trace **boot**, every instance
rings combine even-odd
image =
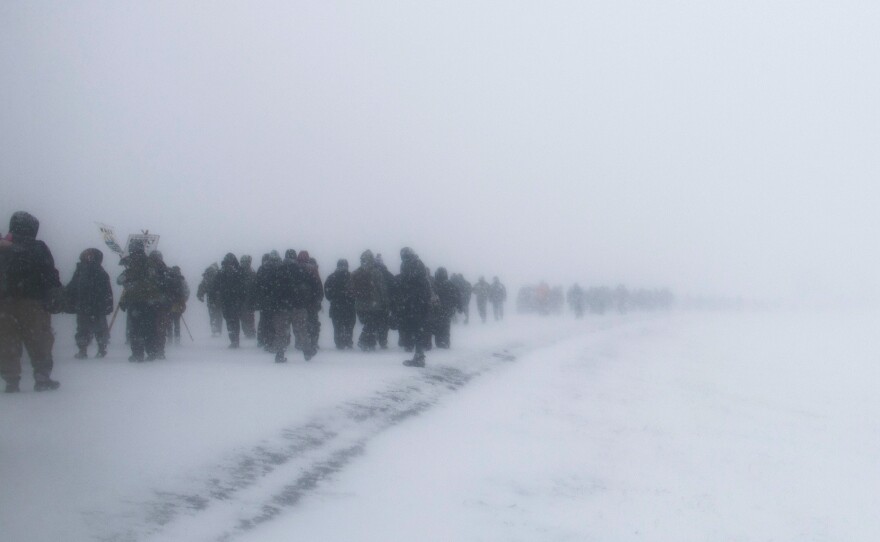
[[[18,381],[14,381],[16,382],[7,382],[5,388],[5,393],[15,393],[20,392],[20,389]]]
[[[55,390],[60,387],[60,382],[52,380],[46,377],[36,381],[34,387],[34,391],[38,392]]]
[[[407,360],[403,362],[404,366],[410,367],[425,368],[425,358],[424,354],[416,354],[412,360]]]
[[[102,346],[100,346],[96,355],[96,358],[103,358],[105,357],[107,353],[106,349],[106,345]]]
[[[87,347],[83,346],[81,346],[80,348],[79,346],[79,351],[74,355],[75,359],[85,359],[88,357],[87,354]]]
[[[275,356],[275,363],[283,363],[287,362],[287,358],[284,355],[284,351],[278,351]]]

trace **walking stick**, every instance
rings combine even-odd
[[[108,327],[108,335],[110,331],[111,331],[118,313],[120,306],[118,302],[116,308],[114,311],[112,316],[111,321]]]
[[[190,337],[192,342],[194,342],[194,338],[193,337],[182,313],[181,314],[181,320],[187,332]]]

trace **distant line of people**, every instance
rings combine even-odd
[[[445,268],[438,268],[432,276],[413,249],[406,247],[400,251],[401,263],[400,273],[396,275],[389,271],[380,254],[367,250],[361,254],[359,267],[351,272],[347,259],[340,259],[335,269],[322,284],[316,261],[305,251],[287,250],[284,259],[275,251],[265,254],[258,269],[253,271],[247,266],[237,266],[234,254],[227,254],[220,268],[213,263],[203,273],[196,297],[207,303],[213,335],[220,335],[221,329],[220,313],[225,318],[232,348],[239,346],[238,321],[254,321],[256,311],[260,314],[256,328],[257,344],[275,355],[277,363],[285,362],[292,328],[295,347],[309,360],[316,354],[320,330],[319,314],[324,297],[330,302],[329,316],[333,325],[334,343],[337,349],[354,349],[354,326],[359,320],[362,326],[356,345],[365,352],[388,348],[389,331],[393,329],[399,332],[398,345],[414,355],[406,365],[424,366],[424,352],[432,347],[447,348],[451,346],[451,321],[456,313],[463,313],[467,324],[471,297],[476,290],[479,311],[484,322],[486,318],[486,299],[492,302],[496,319],[502,319],[506,291],[496,276],[493,285],[486,284],[482,277],[475,288],[458,273],[450,278]]]
[[[492,303],[494,319],[502,320],[506,290],[496,276],[491,286],[481,277],[473,287],[460,273],[449,276],[447,270],[439,266],[433,274],[410,247],[400,249],[401,267],[397,275],[388,270],[379,254],[363,251],[358,268],[350,272],[347,259],[338,260],[336,270],[322,282],[317,262],[305,251],[288,250],[282,259],[276,250],[264,255],[260,267],[254,271],[250,256],[225,255],[220,265],[212,264],[204,272],[195,297],[207,304],[212,335],[220,336],[224,319],[232,349],[240,347],[241,334],[275,355],[275,362],[283,363],[293,335],[293,346],[308,360],[317,354],[321,327],[319,315],[324,297],[329,301],[335,346],[339,349],[353,349],[355,323],[363,324],[356,346],[366,352],[389,347],[389,330],[398,330],[398,345],[414,355],[404,365],[424,368],[426,349],[451,347],[451,321],[459,312],[468,324],[471,298],[476,298],[479,315],[485,323],[487,302]],[[52,379],[54,335],[50,315],[65,312],[76,315],[76,359],[87,359],[90,343],[96,342],[96,358],[106,357],[112,328],[117,316],[109,274],[103,267],[103,253],[97,248],[84,249],[69,284],[63,286],[47,244],[36,239],[40,221],[26,212],[13,213],[8,234],[0,239],[0,373],[10,394],[20,390],[21,356],[26,349],[34,371],[35,391],[56,390],[61,384]],[[126,341],[131,348],[130,362],[164,359],[167,342],[180,343],[181,325],[188,330],[184,317],[191,289],[178,266],[167,266],[161,252],[154,250],[148,254],[143,241],[134,239],[120,262],[124,269],[115,282],[123,287],[117,309],[125,313]]]
[[[576,318],[581,318],[588,311],[594,314],[602,314],[612,310],[623,313],[633,310],[649,310],[668,309],[673,305],[675,298],[671,290],[665,288],[657,289],[647,289],[643,288],[632,290],[623,285],[619,285],[615,288],[605,287],[592,287],[584,290],[578,283],[573,284],[564,295],[562,286],[550,287],[547,283],[542,282],[537,285],[521,287],[517,297],[517,310],[524,313],[557,314],[562,312],[566,301]]]

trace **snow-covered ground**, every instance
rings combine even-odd
[[[73,360],[72,317],[56,317],[56,376],[63,384],[58,392],[36,394],[24,379],[25,394],[0,395],[0,541],[160,540],[325,541],[453,540],[460,541],[667,540],[784,540],[871,541],[880,539],[880,521],[874,509],[880,486],[880,403],[875,387],[880,375],[880,314],[873,312],[778,312],[637,314],[573,319],[510,316],[506,322],[453,327],[453,351],[429,352],[426,370],[403,368],[404,353],[398,349],[372,354],[333,351],[329,321],[324,324],[321,353],[308,364],[294,354],[287,365],[277,365],[249,341],[240,352],[227,351],[226,340],[209,338],[201,313],[190,314],[197,341],[169,348],[166,362],[129,364],[124,344],[114,344],[106,360]]]

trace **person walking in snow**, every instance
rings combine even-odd
[[[364,351],[374,351],[378,342],[378,335],[381,329],[381,319],[386,318],[389,307],[387,284],[381,270],[377,265],[372,251],[366,249],[360,257],[361,265],[352,273],[351,282],[352,293],[355,300],[356,313],[363,326],[357,345]]]
[[[256,273],[254,289],[254,308],[259,311],[259,321],[257,325],[257,346],[273,352],[275,342],[273,338],[274,328],[274,312],[276,305],[275,301],[272,297],[273,287],[272,281],[276,275],[275,267],[281,265],[281,260],[276,250],[263,255],[261,264]]]
[[[380,349],[388,349],[388,338],[391,327],[390,299],[392,298],[394,285],[394,276],[384,263],[383,259],[381,254],[377,254],[375,258],[376,265],[382,275],[387,299],[389,299],[389,305],[376,319],[376,341]]]
[[[472,291],[477,303],[478,312],[482,322],[485,323],[487,315],[487,303],[490,292],[490,285],[485,281],[484,277],[481,276],[473,287]]]
[[[180,344],[181,327],[181,321],[186,308],[186,304],[190,295],[189,287],[186,280],[183,276],[179,266],[171,266],[169,273],[169,292],[171,304],[166,335],[168,341],[172,341],[178,345]]]
[[[0,376],[5,382],[5,393],[20,392],[21,362],[22,350],[27,350],[33,370],[35,392],[58,389],[60,383],[52,379],[54,334],[52,329],[50,308],[53,312],[58,308],[53,306],[53,296],[61,291],[61,284],[52,254],[44,242],[36,239],[39,228],[39,221],[28,213],[20,211],[13,214],[10,220],[9,234],[0,240]]]
[[[274,344],[272,348],[276,353],[276,362],[281,363],[286,362],[285,351],[289,343],[290,328],[292,328],[305,360],[309,361],[316,354],[317,348],[312,342],[312,336],[309,332],[308,307],[314,307],[323,295],[323,285],[315,272],[303,265],[295,258],[285,258],[284,261],[270,269],[271,273],[268,277],[270,307],[274,313]]]
[[[120,263],[126,267],[118,281],[124,286],[119,308],[129,314],[129,340],[132,353],[128,360],[134,362],[151,361],[165,358],[157,342],[157,324],[163,296],[161,270],[146,254],[143,242],[135,239],[129,246],[129,253]]]
[[[70,305],[69,309],[75,314],[77,327],[75,335],[75,340],[78,350],[74,357],[78,359],[88,358],[87,349],[93,337],[97,344],[97,358],[106,357],[110,335],[106,316],[112,313],[114,306],[113,294],[108,273],[102,268],[103,254],[98,248],[89,248],[80,253],[80,260],[72,277],[65,289],[65,297]]]
[[[241,311],[241,323],[242,333],[245,338],[252,339],[256,336],[254,299],[255,295],[256,273],[252,266],[252,259],[250,255],[242,255],[240,259],[240,264],[244,282],[244,300]]]
[[[453,283],[448,278],[447,270],[443,267],[439,267],[436,271],[434,277],[434,288],[438,299],[438,303],[434,312],[434,320],[433,324],[434,338],[437,347],[447,349],[451,347],[451,321],[454,314],[460,303],[460,298],[459,291]]]
[[[493,314],[495,321],[502,320],[504,315],[504,303],[507,297],[506,289],[497,276],[495,276],[489,290],[489,299],[493,308]]]
[[[165,359],[165,348],[167,340],[167,327],[171,317],[171,309],[174,293],[172,289],[170,273],[170,269],[165,263],[162,253],[157,250],[153,250],[148,257],[157,270],[159,279],[160,295],[156,305],[156,318],[154,330],[154,343],[157,349],[158,359]]]
[[[413,250],[406,246],[401,251],[401,266],[398,281],[399,313],[399,330],[406,343],[413,345],[414,355],[413,359],[404,361],[404,365],[412,367],[425,367],[425,358],[423,340],[428,322],[429,311],[432,299],[432,293],[427,274],[427,269]]]
[[[334,342],[338,350],[354,348],[353,337],[353,331],[356,320],[355,301],[351,287],[351,276],[347,259],[339,259],[336,270],[328,276],[324,284],[325,295],[330,303],[329,313],[334,329]]]
[[[456,310],[464,315],[464,324],[469,324],[469,311],[471,300],[473,287],[470,282],[465,279],[462,274],[453,274],[451,280],[458,290],[459,300]]]
[[[222,310],[216,284],[217,275],[220,269],[216,263],[213,263],[204,271],[202,280],[197,289],[197,298],[201,303],[207,301],[211,331],[214,337],[219,336],[222,332],[222,322],[223,324]]]
[[[240,317],[243,304],[245,300],[245,279],[236,256],[232,253],[227,253],[221,263],[221,269],[217,276],[216,285],[218,292],[223,316],[225,320],[230,342],[229,348],[236,349],[240,347]]]
[[[324,296],[323,284],[320,277],[319,267],[315,258],[310,257],[309,252],[304,249],[297,254],[297,262],[317,280],[312,282],[312,286],[315,290],[312,301],[307,308],[307,332],[310,337],[312,345],[317,349],[320,335],[321,324],[320,323],[319,314],[322,309],[322,304]],[[315,284],[319,285],[319,288],[315,288]]]

